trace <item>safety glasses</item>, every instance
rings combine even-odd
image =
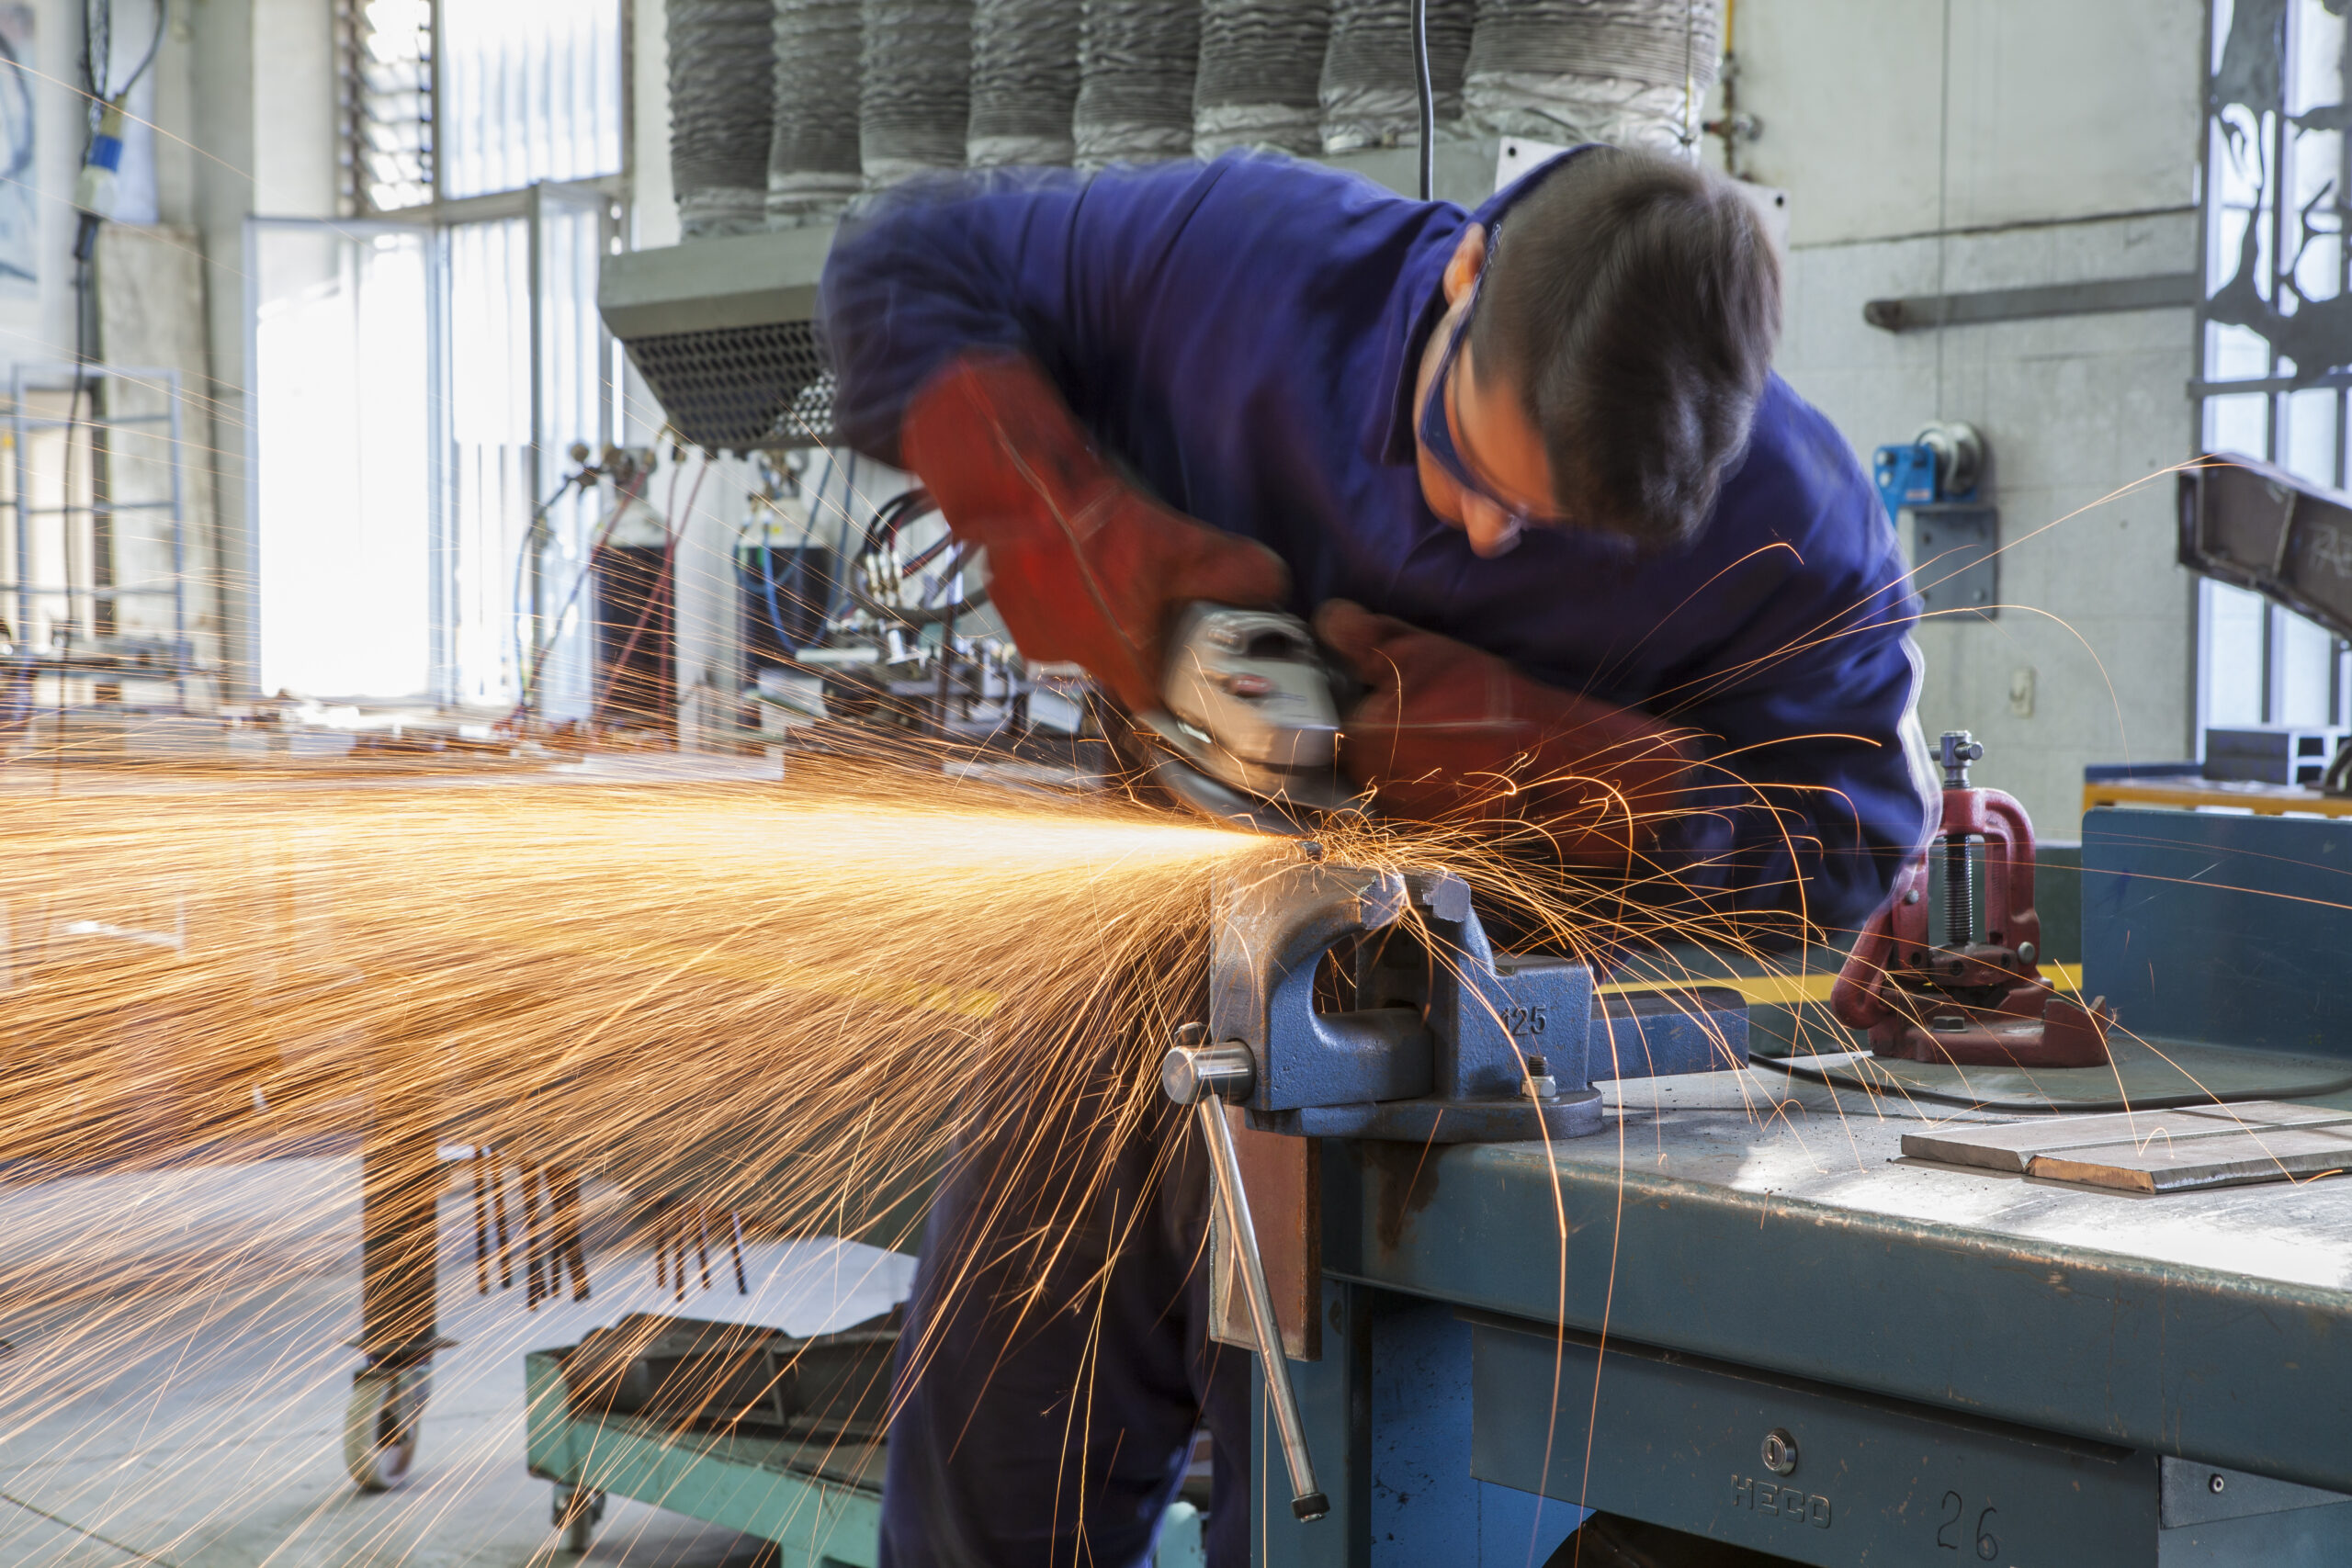
[[[1561,525],[1564,520],[1558,514],[1529,510],[1521,502],[1499,494],[1492,483],[1476,471],[1454,444],[1452,428],[1457,416],[1454,400],[1457,367],[1486,278],[1491,275],[1499,248],[1500,229],[1498,224],[1489,236],[1487,261],[1473,287],[1468,303],[1453,330],[1422,407],[1417,429],[1419,445],[1455,482],[1503,511],[1519,528]]]

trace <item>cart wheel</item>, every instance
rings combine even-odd
[[[551,1521],[563,1537],[562,1550],[575,1555],[585,1554],[590,1549],[595,1527],[603,1518],[605,1498],[604,1492],[558,1483],[555,1488]]]
[[[356,1372],[344,1426],[344,1455],[348,1473],[362,1491],[380,1493],[404,1484],[413,1468],[423,1412],[430,1393],[430,1366],[401,1368],[368,1368]]]

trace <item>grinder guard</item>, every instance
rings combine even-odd
[[[1136,716],[1136,724],[1150,747],[1152,777],[1193,809],[1234,825],[1283,835],[1303,832],[1305,814],[1360,809],[1363,800],[1341,778],[1338,764],[1342,680],[1322,657],[1306,624],[1284,613],[1193,602],[1181,611],[1172,628],[1161,687],[1164,707]]]

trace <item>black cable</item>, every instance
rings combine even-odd
[[[1433,199],[1434,152],[1434,104],[1427,32],[1428,0],[1412,0],[1412,27],[1419,119],[1419,197],[1425,202]]]
[[[150,43],[140,62],[118,92],[126,95],[138,84],[157,58],[165,30],[167,13],[167,0],[155,0],[155,24]],[[110,22],[109,18],[109,41],[110,45]]]
[[[905,526],[923,515],[939,510],[928,492],[919,487],[900,493],[877,508],[867,525],[859,553],[853,562],[848,587],[854,604],[880,620],[890,621],[910,629],[951,622],[983,606],[989,601],[986,588],[978,589],[956,604],[934,607],[884,604],[870,592],[863,581],[866,563],[883,558]],[[917,558],[916,567],[931,558],[947,541],[944,539]]]

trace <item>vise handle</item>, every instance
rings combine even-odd
[[[1329,1500],[1317,1487],[1244,1188],[1224,1105],[1246,1100],[1255,1089],[1256,1066],[1250,1049],[1242,1043],[1206,1044],[1207,1026],[1195,1022],[1182,1026],[1160,1065],[1161,1088],[1171,1100],[1193,1109],[1210,1162],[1217,1202],[1242,1269],[1249,1314],[1294,1493],[1293,1512],[1300,1521],[1312,1521],[1329,1513]]]

